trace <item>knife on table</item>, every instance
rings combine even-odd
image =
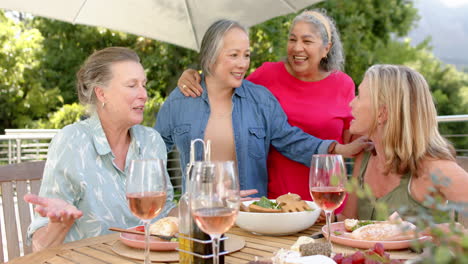
[[[126,229],[114,227],[110,227],[109,229],[110,231],[114,231],[124,233],[128,233],[141,235],[145,235],[145,233],[140,231]],[[154,236],[160,238],[164,240],[170,241],[172,239],[177,237],[175,236],[168,236],[158,235],[151,233],[150,232],[150,236]]]

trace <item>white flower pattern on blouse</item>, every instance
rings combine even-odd
[[[90,118],[65,127],[55,136],[50,145],[39,195],[44,197],[59,198],[71,203],[83,212],[83,216],[76,221],[68,233],[64,242],[68,242],[101,235],[112,232],[107,230],[110,226],[124,228],[143,224],[129,210],[125,194],[125,184],[130,162],[134,159],[145,159],[156,158],[163,159],[167,165],[167,156],[165,144],[158,132],[151,128],[138,125],[134,126],[130,129],[131,141],[126,158],[125,171],[121,171],[113,162],[115,157],[111,150],[97,114]],[[173,201],[173,189],[166,171],[168,185],[167,190],[167,199],[165,207],[162,212],[155,220],[165,216],[175,205]],[[48,223],[48,218],[42,217],[36,213],[34,219],[28,229],[28,240],[30,241],[34,232]]]

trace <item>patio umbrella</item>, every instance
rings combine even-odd
[[[201,40],[207,28],[215,21],[222,18],[236,20],[248,27],[262,22],[274,17],[298,11],[322,0],[0,0],[0,8],[30,13],[34,15],[56,19],[68,22],[93,26],[99,26],[167,42],[195,50],[199,50]]]

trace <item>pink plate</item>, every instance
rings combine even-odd
[[[133,234],[125,233],[120,233],[120,240],[126,245],[130,247],[145,249],[145,244],[144,235]],[[171,251],[175,250],[178,245],[178,242],[171,242],[160,239],[156,237],[150,236],[150,250],[155,251]],[[129,230],[135,230],[136,227],[131,227],[133,228],[129,228]]]
[[[331,223],[331,241],[335,243],[340,244],[347,246],[358,248],[368,249],[373,248],[376,243],[381,243],[386,250],[391,250],[402,249],[410,247],[413,240],[388,241],[375,241],[359,240],[346,237],[339,235],[335,235],[333,231],[345,232],[344,223],[342,222],[338,222],[334,223]],[[416,240],[422,241],[427,240],[432,238],[428,236],[422,236]],[[328,236],[326,225],[321,229],[326,238]]]

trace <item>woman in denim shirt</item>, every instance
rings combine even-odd
[[[185,97],[178,88],[172,92],[159,111],[155,128],[162,136],[169,151],[175,144],[180,152],[181,163],[186,165],[189,160],[190,140],[198,138],[210,139],[212,143],[212,160],[233,160],[237,162],[241,189],[258,189],[258,196],[266,196],[268,178],[266,160],[270,144],[287,157],[308,166],[312,154],[321,153],[334,153],[351,156],[360,152],[367,145],[362,139],[348,145],[339,144],[335,141],[318,139],[288,124],[286,115],[276,99],[266,88],[243,79],[250,63],[250,46],[247,31],[235,21],[221,20],[214,23],[206,32],[203,39],[200,54],[201,68],[206,75],[202,77],[202,86],[205,91],[199,98]],[[197,158],[201,159],[201,153],[196,153]]]

